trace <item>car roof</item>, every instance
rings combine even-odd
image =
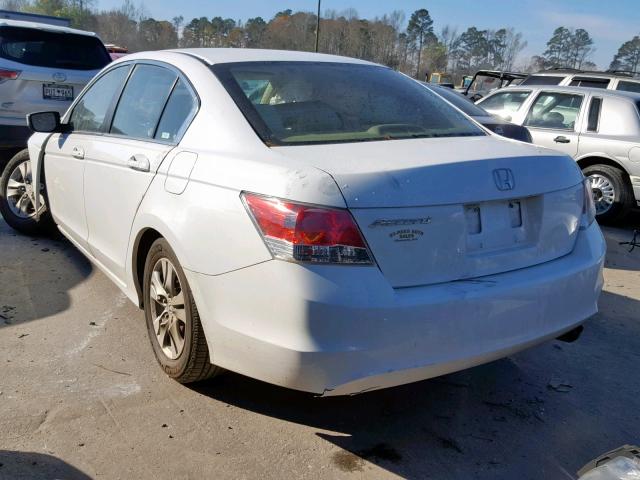
[[[369,65],[378,65],[371,62],[347,57],[325,54],[297,51],[258,49],[234,48],[190,48],[186,49],[181,49],[169,50],[173,52],[181,53],[197,57],[210,65],[225,63],[247,62],[270,61],[297,61],[320,62],[330,62],[360,64]]]
[[[545,70],[530,74],[532,76],[550,76],[561,77],[574,76],[579,77],[602,78],[628,80],[639,82],[640,78],[631,74],[630,72],[616,71],[605,72],[597,71],[589,71],[566,69],[552,69],[550,70]]]
[[[85,31],[62,26],[42,23],[28,21],[16,20],[0,18],[0,26],[18,27],[23,28],[34,29],[58,33],[64,33],[91,36],[95,37],[97,35],[93,32]]]
[[[510,86],[495,90],[491,95],[495,93],[515,90],[522,91],[524,90],[537,91],[543,90],[548,91],[574,93],[582,93],[589,92],[596,95],[606,97],[626,97],[635,101],[640,99],[640,93],[606,89],[574,86],[532,85],[517,85],[515,86]]]

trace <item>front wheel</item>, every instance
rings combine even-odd
[[[161,237],[152,244],[145,264],[143,290],[145,312],[148,334],[157,360],[167,375],[181,383],[188,383],[202,380],[212,377],[221,372],[220,368],[211,364],[208,348],[198,312],[185,276],[176,256],[166,240]]]
[[[16,230],[29,235],[44,233],[53,227],[53,220],[47,208],[45,198],[44,185],[35,185],[33,181],[31,166],[28,150],[22,150],[13,157],[6,165],[0,177],[0,212],[7,223]],[[35,195],[39,195],[39,215],[36,215],[35,202]]]
[[[623,217],[630,211],[634,204],[634,194],[625,173],[619,169],[608,165],[596,164],[583,169],[583,173],[590,183],[593,194],[596,211],[596,216],[599,221],[608,221],[617,220]]]

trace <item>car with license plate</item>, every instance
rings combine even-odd
[[[606,244],[594,217],[591,192],[574,160],[563,154],[492,135],[428,89],[392,69],[360,60],[313,53],[241,49],[187,49],[133,54],[114,62],[97,76],[61,119],[55,111],[30,114],[29,154],[35,182],[43,182],[48,211],[38,215],[39,221],[49,220],[143,310],[156,359],[168,376],[185,383],[209,378],[226,369],[278,385],[323,395],[354,394],[434,377],[497,359],[565,334],[573,335],[585,320],[597,312]],[[36,211],[42,199],[33,196]]]
[[[480,101],[478,105],[494,114],[503,116],[511,122],[528,127],[535,144],[555,149],[573,157],[591,183],[597,214],[599,220],[619,220],[640,205],[640,93],[581,87],[530,86],[522,85],[497,91]]]
[[[26,123],[26,114],[46,110],[64,113],[76,97],[93,76],[112,60],[101,41],[95,34],[54,24],[0,18],[0,170],[17,151],[26,147],[27,140],[31,133]]]

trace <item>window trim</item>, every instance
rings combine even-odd
[[[603,102],[603,96],[591,96],[589,103],[589,107],[587,111],[586,126],[585,132],[589,133],[599,133],[599,130],[602,110]],[[591,109],[593,106],[595,100],[600,102],[599,106],[598,111],[596,126],[595,130],[589,129],[589,122],[591,114]]]
[[[105,116],[105,123],[109,126],[104,132],[92,132],[71,130],[68,134],[88,135],[127,140],[149,142],[157,144],[175,146],[180,143],[199,112],[202,104],[201,99],[196,89],[183,71],[172,65],[161,61],[142,59],[140,60],[130,60],[113,64],[108,67],[88,83],[69,109],[62,122],[64,124],[69,124],[70,118],[78,103],[95,83],[114,69],[126,66],[129,70],[124,81],[121,86],[119,91],[112,101]],[[178,81],[182,80],[191,94],[194,101],[195,107],[185,122],[179,133],[174,141],[168,141],[152,138],[142,138],[110,133],[111,125],[124,90],[137,65],[145,65],[145,64],[165,68],[175,73],[177,77],[162,108],[161,113],[155,128],[157,130],[163,114]]]
[[[522,125],[527,128],[546,131],[578,132],[577,128],[580,123],[583,113],[583,108],[585,104],[585,94],[564,91],[552,90],[540,90],[535,97],[529,106],[529,110],[523,120]],[[577,115],[576,118],[573,129],[566,128],[566,129],[543,127],[535,126],[531,126],[526,123],[530,113],[531,113],[535,104],[542,94],[560,94],[578,96],[582,98],[582,102]]]

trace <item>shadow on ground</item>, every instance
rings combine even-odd
[[[600,454],[625,443],[637,443],[640,421],[638,399],[623,392],[636,391],[628,383],[640,383],[635,372],[640,355],[640,330],[637,320],[640,302],[623,296],[604,292],[601,302],[607,309],[617,311],[614,317],[597,316],[587,322],[584,337],[571,344],[554,341],[515,356],[454,374],[409,385],[350,397],[324,398],[273,386],[232,373],[191,387],[197,392],[239,408],[317,429],[316,435],[341,448],[327,461],[345,472],[367,472],[367,460],[405,478],[516,478],[520,479],[573,478],[580,467]],[[595,355],[599,369],[583,359]]]
[[[24,452],[0,450],[0,479],[15,480],[23,479],[26,480],[50,480],[54,479],[75,480],[91,480],[89,476],[71,465],[53,456],[49,455],[30,452]]]
[[[72,245],[59,235],[48,237],[29,237],[18,233],[11,229],[0,217],[0,328],[47,317],[66,310],[70,305],[69,291],[89,276],[93,269],[89,261]]]

